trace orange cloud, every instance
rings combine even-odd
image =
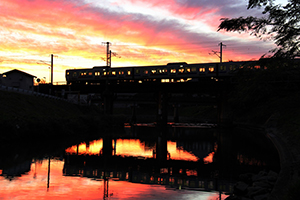
[[[112,66],[165,64],[169,62],[184,61],[188,63],[211,62],[217,62],[218,58],[214,56],[208,56],[209,51],[216,50],[218,42],[229,40],[239,43],[239,38],[230,34],[211,32],[216,30],[219,16],[225,16],[211,1],[209,6],[189,0],[183,1],[168,0],[164,1],[150,1],[120,0],[113,3],[107,2],[110,6],[106,7],[104,3],[98,2],[85,3],[78,1],[67,0],[61,1],[39,0],[32,1],[28,0],[2,0],[0,4],[1,11],[0,16],[1,23],[0,28],[0,58],[4,57],[5,62],[0,62],[1,70],[14,64],[24,64],[29,72],[34,71],[34,60],[29,61],[30,55],[39,55],[38,60],[42,60],[51,54],[55,54],[64,59],[63,63],[58,60],[55,68],[60,70],[54,73],[62,73],[58,75],[54,74],[54,80],[58,81],[57,77],[64,77],[63,71],[68,68],[81,67],[87,68],[106,64],[100,59],[106,57],[106,47],[101,43],[108,41],[112,43],[111,50],[119,55],[118,59],[113,57]],[[242,48],[237,51],[223,53],[227,60],[259,58],[265,47],[254,53],[247,55],[248,51]],[[141,8],[141,12],[137,9],[133,11],[123,6],[134,5]],[[262,44],[253,40],[249,47]],[[25,56],[17,58],[12,56],[16,54],[22,54]],[[32,62],[32,68],[27,61]],[[149,13],[149,9],[155,11]]]

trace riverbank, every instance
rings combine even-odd
[[[118,131],[123,129],[124,120],[122,116],[109,116],[103,115],[97,107],[80,106],[63,101],[21,94],[10,92],[0,91],[0,121],[1,131],[0,138],[2,147],[13,142],[22,142],[26,141],[27,143],[36,142],[42,140],[54,140],[58,138],[72,138],[82,136],[82,134],[89,135],[97,135],[104,134],[107,130],[112,131]]]
[[[271,194],[269,197],[270,200],[282,200],[297,199],[299,195],[297,193],[300,188],[300,148],[299,144],[300,140],[300,114],[299,116],[300,108],[299,102],[300,98],[299,92],[295,90],[290,91],[285,91],[284,95],[277,95],[271,96],[263,101],[261,101],[254,105],[244,106],[240,106],[235,109],[233,119],[235,122],[258,126],[264,129],[267,136],[273,143],[277,149],[280,157],[280,161],[281,169],[277,181]]]

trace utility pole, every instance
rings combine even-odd
[[[50,66],[50,75],[49,80],[51,85],[53,85],[53,68],[54,64],[53,63],[53,58],[55,57],[59,57],[56,55],[51,54],[50,57],[51,55],[51,60],[50,62],[48,61],[41,60],[36,63],[39,64],[45,64],[49,66]]]
[[[109,50],[109,46],[112,44],[109,42],[102,42],[102,44],[106,45],[106,66],[109,68],[111,68],[111,51]]]
[[[225,46],[221,41],[219,44],[220,48],[220,57],[219,55],[220,59],[220,63],[222,63],[222,48],[224,45],[226,48],[226,44]]]
[[[212,50],[213,54],[217,55],[220,59],[220,63],[222,63],[222,56],[223,58],[222,54],[223,50],[223,46],[226,47],[226,45],[225,45],[221,42],[217,45],[220,46],[220,52],[219,52]],[[209,53],[210,55],[212,54],[210,53]]]
[[[120,56],[116,53],[111,51],[109,48],[109,46],[112,44],[109,42],[102,42],[103,45],[106,45],[106,66],[109,68],[111,68],[111,57],[114,56],[120,58],[122,57]],[[101,59],[105,61],[105,58],[101,57]]]
[[[53,54],[51,54],[51,85],[53,85]]]

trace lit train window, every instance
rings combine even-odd
[[[209,67],[209,72],[214,72],[214,67]]]
[[[191,69],[187,67],[186,67],[185,71],[189,73],[190,71],[191,73]]]
[[[171,69],[170,72],[172,73],[176,73],[176,69]]]
[[[129,70],[127,70],[127,75],[131,75],[131,71]]]
[[[178,71],[179,73],[183,73],[184,71],[183,67],[182,69],[181,67]]]
[[[156,72],[156,69],[152,69],[151,72],[153,74],[157,73]]]
[[[105,72],[104,70],[103,75],[106,76],[107,74],[106,70]]]
[[[163,73],[167,73],[168,69],[167,71],[167,68],[165,68],[161,71],[163,71]]]
[[[116,75],[116,71],[112,71],[111,74],[115,76]]]
[[[68,75],[71,73],[67,72],[67,76]]]
[[[205,68],[201,67],[203,68],[199,68],[199,72],[205,72]]]
[[[89,76],[93,76],[91,75],[94,73],[90,72],[88,74]]]
[[[167,69],[159,69],[158,72],[161,73],[166,73],[167,71]]]
[[[119,75],[124,75],[124,71],[122,70],[120,70],[119,73]]]
[[[148,74],[150,72],[148,70],[144,70],[144,74]]]
[[[236,68],[236,66],[234,65],[230,65],[230,70],[235,70]],[[241,65],[241,67],[242,67],[242,66]]]
[[[100,76],[100,72],[95,72],[95,76]]]

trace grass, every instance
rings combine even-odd
[[[1,128],[0,139],[8,141],[12,139],[14,140],[18,139],[26,139],[31,137],[38,138],[49,138],[58,136],[63,137],[68,137],[88,132],[90,134],[101,131],[104,132],[111,127],[115,127],[115,128],[123,126],[122,119],[115,117],[102,115],[97,107],[80,106],[59,100],[54,100],[45,98],[19,94],[10,92],[0,91],[0,124]]]

